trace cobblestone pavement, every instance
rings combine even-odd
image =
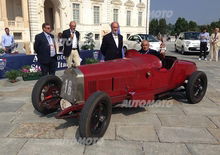
[[[206,72],[209,81],[207,94],[201,102],[195,105],[190,105],[181,100],[181,96],[171,100],[173,104],[169,107],[153,106],[142,109],[126,109],[118,108],[114,109],[110,125],[105,135],[97,144],[90,146],[86,146],[79,144],[76,140],[78,133],[78,121],[74,119],[62,120],[55,119],[53,115],[43,116],[35,111],[32,106],[30,97],[32,88],[36,81],[29,81],[25,82],[21,80],[15,84],[8,83],[6,79],[0,80],[0,154],[3,155],[37,155],[80,154],[94,154],[98,155],[109,154],[127,155],[142,154],[184,155],[190,154],[219,155],[220,149],[220,62],[212,62],[198,61],[198,56],[190,55],[182,55],[175,53],[172,44],[168,42],[169,55],[174,55],[180,58],[196,62],[199,69]],[[62,74],[62,71],[57,74]]]

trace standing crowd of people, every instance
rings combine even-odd
[[[68,29],[63,31],[63,32],[58,34],[58,50],[56,44],[54,37],[51,33],[52,29],[50,24],[46,23],[42,24],[42,28],[43,32],[35,36],[34,50],[37,54],[38,60],[42,71],[42,75],[55,75],[57,67],[57,55],[58,51],[62,51],[65,58],[66,56],[67,68],[80,66],[81,60],[80,56],[79,45],[80,33],[76,29],[77,24],[75,21],[71,21]],[[103,38],[100,50],[104,57],[105,62],[106,61],[121,58],[123,58],[125,54],[125,51],[123,51],[123,37],[120,33],[119,26],[118,22],[112,22],[110,26],[111,26],[111,32],[105,35]],[[213,61],[218,61],[218,54],[220,47],[220,37],[219,28],[215,28],[214,33],[209,36],[207,29],[203,29],[199,37],[200,41],[200,53],[199,60],[203,59],[207,61],[207,57],[206,59],[208,49],[208,45],[210,42],[210,50],[211,56],[210,61],[215,60]],[[161,40],[161,44],[160,51],[156,51],[149,48],[151,44],[146,40],[141,41],[141,49],[139,52],[142,54],[152,54],[161,58],[165,57],[166,47],[162,39]],[[10,34],[9,28],[5,28],[5,33],[2,37],[2,46],[6,53],[10,53],[12,51],[16,44],[15,44],[13,35]]]
[[[80,66],[81,61],[79,49],[79,43],[80,33],[76,29],[77,25],[75,21],[71,21],[69,25],[69,29],[63,31],[63,33],[58,33],[58,39],[59,49],[56,49],[56,43],[54,37],[51,33],[52,30],[50,24],[46,23],[43,24],[42,27],[43,32],[39,34],[35,37],[34,49],[37,54],[38,60],[42,71],[42,75],[55,75],[57,63],[56,55],[57,57],[57,51],[63,51],[63,54],[66,58],[68,68],[75,66],[75,67]],[[123,36],[119,32],[119,26],[118,22],[112,22],[110,26],[111,26],[111,32],[105,35],[102,42],[100,50],[104,57],[105,62],[106,61],[121,58],[123,58],[125,51],[123,51]],[[155,51],[149,48],[149,42],[145,40],[141,43],[142,50],[138,51],[142,54],[153,54],[157,56],[165,55],[165,45],[162,41],[161,47],[162,51]]]
[[[206,28],[204,28],[202,32],[201,32],[199,37],[200,41],[200,53],[199,60],[205,59],[203,60],[207,61],[207,57],[208,45],[210,42],[210,52],[211,58],[210,56],[210,61],[218,61],[218,55],[220,48],[220,37],[219,28],[215,28],[213,33],[211,34],[211,38],[209,34],[210,33],[208,33]]]

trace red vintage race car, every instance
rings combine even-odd
[[[102,137],[104,134],[109,124],[113,106],[126,100],[144,100],[149,101],[158,99],[162,95],[180,87],[184,88],[188,102],[194,104],[200,102],[203,98],[206,92],[207,86],[207,77],[205,73],[197,70],[196,64],[194,62],[179,60],[175,57],[167,56],[161,60],[157,57],[153,55],[142,55],[135,51],[128,51],[126,59],[119,59],[100,63],[81,66],[76,68],[72,68],[65,70],[62,80],[56,76],[45,76],[38,80],[33,89],[32,94],[32,102],[35,109],[42,114],[48,114],[56,111],[57,113],[55,117],[60,118],[79,117],[79,130],[80,136],[85,138],[92,137]]]

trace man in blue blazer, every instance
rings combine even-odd
[[[119,24],[117,22],[113,22],[111,25],[111,32],[104,36],[103,39],[101,47],[101,49],[100,49],[105,58],[105,61],[121,58],[123,57],[122,53],[123,41],[123,36],[118,33],[119,28]]]
[[[43,77],[45,75],[55,75],[56,70],[57,66],[57,58],[56,45],[54,39],[54,35],[51,34],[51,28],[50,24],[46,23],[45,22],[42,26],[43,32],[35,36],[35,40],[34,47],[35,52],[37,53],[38,61],[40,65]]]

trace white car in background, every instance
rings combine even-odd
[[[154,37],[153,35],[145,34],[135,34],[137,35],[133,35],[129,36],[127,40],[125,42],[124,40],[123,47],[125,51],[130,49],[134,49],[139,50],[141,49],[141,41],[144,40],[148,40],[150,44],[150,49],[152,49],[158,51],[160,50],[160,46],[161,42]]]
[[[175,42],[175,50],[176,52],[180,52],[181,54],[185,54],[187,52],[200,52],[200,40],[199,38],[200,32],[184,32],[180,33],[176,41]],[[210,44],[208,42],[208,48],[207,52],[208,52],[210,48]]]

